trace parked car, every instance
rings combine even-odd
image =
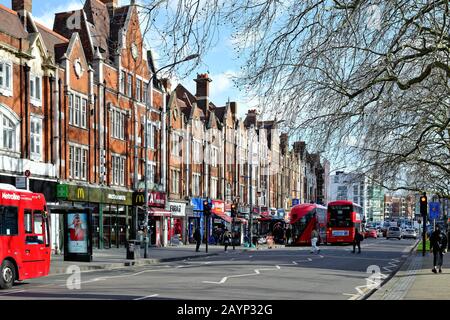
[[[403,234],[403,238],[410,238],[417,239],[417,235],[418,236],[415,229],[411,228],[407,228],[404,232]]]
[[[388,228],[386,234],[386,239],[395,238],[401,240],[402,236],[402,232],[400,228],[392,226]]]

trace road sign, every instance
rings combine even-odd
[[[298,199],[292,199],[292,206],[298,205],[300,202],[300,200]]]
[[[27,190],[28,188],[27,184],[28,180],[26,177],[16,177],[16,188],[21,189]]]
[[[440,203],[438,202],[430,202],[429,205],[429,211],[430,219],[433,220],[439,219],[440,213]]]

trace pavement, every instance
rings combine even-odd
[[[286,247],[278,246],[272,249],[262,246],[258,249],[238,248],[224,252],[222,246],[210,246],[209,255],[205,254],[203,245],[200,253],[196,253],[193,246],[161,248],[151,248],[150,255],[161,262],[155,264],[124,266],[111,269],[92,270],[88,272],[65,274],[53,274],[47,277],[32,279],[18,283],[12,289],[0,291],[0,299],[35,299],[152,300],[168,300],[177,299],[200,300],[249,300],[332,300],[363,299],[371,289],[373,278],[373,271],[380,270],[383,276],[391,277],[408,257],[410,251],[416,243],[412,240],[380,239],[367,239],[363,241],[361,254],[353,254],[351,245],[321,246],[320,254],[312,254],[309,247]],[[89,264],[111,263],[113,253],[111,249],[94,253],[94,261]],[[119,250],[117,257],[119,264],[126,262]],[[57,263],[54,258],[53,267]],[[164,262],[163,259],[173,259]]]
[[[450,300],[450,258],[449,254],[444,255],[443,273],[439,273],[435,274],[431,271],[433,262],[433,254],[427,252],[424,257],[421,252],[414,251],[394,277],[372,295],[368,300]]]

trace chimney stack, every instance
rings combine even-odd
[[[236,115],[237,111],[237,102],[230,102],[230,106],[232,113],[232,114]]]
[[[208,110],[209,100],[209,83],[212,81],[207,73],[203,73],[205,74],[197,74],[197,78],[194,80],[197,84],[196,91],[197,104],[203,111],[206,117],[206,115]]]
[[[118,0],[101,0],[99,1],[103,3],[109,8],[114,8],[118,7]]]
[[[31,13],[32,11],[32,0],[12,0],[12,10],[17,11],[15,12],[20,12],[24,10]]]
[[[171,92],[172,88],[172,85],[170,79],[166,78],[162,78],[164,79],[161,79],[162,84],[166,91],[167,92]]]

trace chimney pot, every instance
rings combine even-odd
[[[114,8],[118,7],[118,0],[100,0],[100,2],[104,3],[106,6]]]
[[[24,10],[28,12],[32,12],[32,0],[12,0],[12,9],[17,12],[23,11]]]

